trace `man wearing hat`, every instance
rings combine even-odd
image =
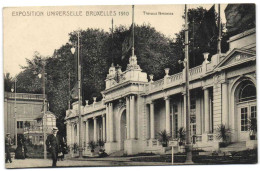
[[[10,133],[8,133],[6,134],[5,143],[5,150],[6,156],[5,163],[8,163],[8,160],[11,164],[12,162],[10,153],[10,149],[12,144],[11,140],[12,142],[10,135]]]
[[[57,127],[53,127],[52,132],[52,134],[47,136],[46,144],[48,151],[51,153],[53,162],[52,165],[52,167],[56,167],[57,160],[58,154],[59,153],[61,152],[61,146],[59,136],[57,135],[58,129]]]

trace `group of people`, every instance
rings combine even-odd
[[[55,126],[52,130],[52,134],[48,135],[48,136],[45,143],[46,143],[47,151],[51,154],[52,160],[52,167],[56,167],[57,163],[58,159],[62,160],[64,159],[64,155],[68,153],[68,148],[65,140],[64,137],[57,135],[58,131],[58,128],[56,127]],[[15,151],[15,158],[18,159],[25,159],[27,156],[27,149],[25,144],[25,138],[20,136],[17,142],[17,147]],[[6,158],[5,162],[8,163],[8,162],[12,163],[12,161],[10,151],[12,144],[10,133],[7,133],[6,135],[5,144],[5,148]]]

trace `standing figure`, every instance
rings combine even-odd
[[[5,145],[5,150],[6,156],[5,163],[8,163],[8,160],[11,164],[12,162],[10,153],[10,149],[12,144],[11,140],[12,142],[10,135],[10,133],[8,133],[6,134]]]
[[[64,157],[67,152],[67,145],[64,137],[63,136],[60,140],[61,144],[61,149],[62,155],[60,152],[61,155],[58,156],[58,161],[60,158],[62,162],[64,159]]]
[[[24,146],[23,140],[21,136],[22,135],[18,136],[17,143],[17,147],[15,151],[15,159],[25,159]]]
[[[58,134],[57,136],[58,128],[56,127],[54,127],[52,131],[52,134],[47,136],[46,144],[48,151],[51,153],[53,162],[52,165],[52,167],[56,167],[57,160],[58,154],[59,153],[61,152],[61,145],[60,140]]]

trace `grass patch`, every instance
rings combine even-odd
[[[156,154],[152,153],[140,153],[136,154],[130,155],[125,154],[124,153],[122,157],[132,157],[145,156],[153,156]]]

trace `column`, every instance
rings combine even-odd
[[[130,137],[131,139],[135,139],[135,98],[134,96],[130,96]]]
[[[171,122],[172,126],[172,131],[171,129],[172,133],[172,137],[176,137],[175,134],[176,131],[175,130],[176,120],[174,120],[179,118],[176,118],[175,113],[175,107],[176,107],[178,106],[171,105],[172,111],[172,118]]]
[[[94,141],[97,142],[97,117],[93,117],[94,123]]]
[[[154,104],[152,101],[150,104],[150,131],[151,135],[150,138],[153,139],[155,138],[155,134],[154,123]]]
[[[150,107],[147,103],[145,106],[146,106],[146,119],[145,117],[146,121],[146,138],[147,140],[150,139],[150,134],[151,136],[150,131]]]
[[[205,128],[205,132],[208,133],[210,132],[210,112],[209,108],[210,110],[209,105],[209,92],[208,88],[204,88],[204,116],[205,120],[204,122]]]
[[[76,136],[77,140],[76,138],[76,143],[79,144],[79,137],[80,139],[79,134],[79,128],[80,130],[79,126],[79,122],[77,122],[77,138]]]
[[[69,122],[66,123],[67,137],[67,144],[70,145],[71,143],[71,123]]]
[[[126,119],[127,133],[127,139],[130,139],[130,102],[129,97],[126,97]]]
[[[183,121],[182,122],[184,123],[182,123],[185,130],[186,130],[186,93],[183,93]]]
[[[209,124],[209,132],[212,133],[213,133],[213,118],[212,107],[213,109],[212,103],[212,99],[213,98],[209,97],[209,119],[210,123]]]
[[[201,117],[201,110],[202,112],[201,107],[201,97],[199,92],[196,96],[196,134],[200,135],[202,134],[202,130]]]
[[[110,134],[109,129],[110,131],[109,124],[109,104],[106,104],[106,142],[109,142],[111,140],[109,138]]]
[[[87,119],[85,123],[85,138],[86,146],[88,144],[89,140],[89,120]]]
[[[113,118],[114,120],[113,113],[113,103],[109,103],[109,116],[110,116],[109,120],[110,124],[109,123],[110,127],[109,125],[110,131],[109,130],[110,134],[110,142],[113,142],[114,140],[114,129],[113,131],[114,127],[114,123],[113,120],[114,122]]]
[[[102,117],[102,140],[105,141],[106,139],[106,121],[105,116],[107,115],[103,114]]]
[[[227,83],[223,83],[222,86],[222,124],[224,124],[227,128],[228,126],[228,105],[229,107],[228,102],[228,88]]]
[[[170,122],[171,124],[170,115],[170,101],[169,97],[165,97],[164,100],[165,98],[165,105],[166,119],[165,117],[166,124],[165,122],[166,128],[166,132],[168,133],[172,132],[170,130]]]
[[[75,124],[73,123],[71,123],[71,146],[72,144],[72,147],[75,142],[75,134],[74,136],[75,130]],[[45,143],[45,142],[44,141],[44,143]]]

